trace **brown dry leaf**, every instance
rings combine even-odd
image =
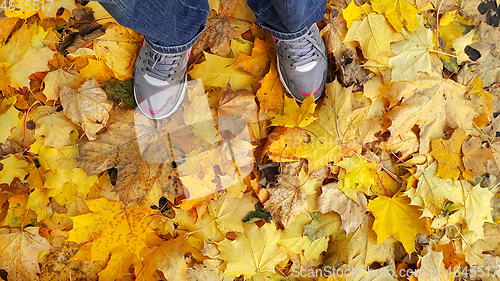
[[[493,159],[493,154],[492,150],[487,148],[483,148],[481,139],[477,137],[472,137],[470,140],[463,142],[462,146],[463,158],[463,162],[466,170],[470,170],[476,175],[481,175],[487,172],[485,167],[487,161]]]
[[[43,257],[41,261],[41,270],[40,281],[66,281],[71,279],[92,280],[98,280],[98,273],[104,269],[105,261],[99,261],[91,262],[79,260],[74,260],[70,259],[79,251],[79,246],[73,242],[66,242],[61,249],[50,253],[49,255]]]
[[[219,267],[215,267],[206,262],[203,263],[205,264],[195,264],[191,267],[187,269],[187,280],[190,281],[221,281],[223,280],[223,276],[221,271],[220,271]]]
[[[217,11],[219,15],[230,16],[232,15],[238,3],[238,1],[232,0],[220,0],[219,2]]]
[[[307,195],[303,190],[299,188],[298,174],[302,166],[302,162],[292,162],[294,163],[284,164],[281,167],[281,173],[278,177],[278,182],[267,187],[270,197],[264,204],[264,208],[272,214],[278,221],[282,223],[286,229],[289,225],[294,222],[298,215],[302,213],[307,213],[308,209],[308,205],[306,197]]]
[[[97,136],[97,132],[105,126],[109,117],[109,112],[113,105],[113,101],[107,99],[106,94],[99,86],[94,79],[88,80],[76,91],[65,86],[59,93],[64,114],[75,123],[79,124],[83,129],[89,140],[95,140]]]
[[[500,44],[500,30],[482,22],[478,29],[478,39],[473,44],[469,45],[480,52],[481,56],[477,61],[479,63],[476,67],[475,74],[480,75],[485,86],[488,87],[498,82],[500,78],[500,53],[497,48]]]
[[[84,169],[88,176],[119,166],[117,178],[113,191],[117,193],[124,204],[158,204],[158,197],[164,196],[168,198],[182,194],[182,189],[170,163],[159,162],[149,162],[143,159],[137,139],[152,144],[150,154],[162,156],[165,149],[160,146],[166,143],[162,141],[155,142],[155,138],[161,136],[162,129],[157,129],[154,120],[143,120],[151,123],[139,123],[136,128],[134,110],[124,110],[118,107],[111,111],[107,131],[98,135],[97,139],[91,142],[80,140],[79,144],[80,154],[77,160],[77,166]],[[139,118],[140,111],[135,115]],[[143,155],[148,159],[148,155]]]
[[[256,122],[258,121],[258,107],[255,101],[255,95],[249,91],[244,89],[233,91],[229,82],[226,87],[223,91],[219,101],[218,116],[233,116],[242,118],[249,123]]]
[[[47,101],[53,100],[57,100],[59,97],[59,93],[64,86],[68,87],[74,90],[78,89],[83,81],[83,77],[80,76],[77,72],[65,71],[63,69],[59,69],[48,73],[43,80],[43,82],[45,85],[44,89],[42,93],[47,97]]]
[[[0,158],[2,158],[7,155],[11,154],[20,153],[24,152],[24,148],[12,139],[7,139],[5,142],[0,144]]]
[[[344,37],[347,32],[347,27],[344,19],[342,15],[344,11],[341,11],[347,7],[346,1],[332,1],[331,5],[331,10],[328,16],[328,22],[326,26],[321,30],[321,35],[323,38],[329,54],[333,52],[337,60],[337,56],[340,52],[341,48],[346,46],[342,42]]]
[[[355,232],[358,227],[362,224],[368,211],[365,207],[368,203],[365,196],[362,193],[358,192],[358,198],[359,204],[350,199],[342,192],[337,187],[337,183],[331,183],[326,185],[322,186],[322,193],[317,199],[319,211],[324,214],[333,211],[341,215],[342,223],[342,227],[346,232],[347,234]]]
[[[205,30],[193,46],[192,49],[193,58],[197,58],[203,53],[201,52],[209,48],[212,53],[219,56],[229,56],[231,51],[230,47],[232,39],[241,39],[241,34],[231,27],[228,21],[227,16],[217,16],[215,11],[211,11],[207,19],[207,26]]]
[[[40,272],[38,264],[38,254],[42,251],[48,250],[52,248],[47,239],[39,235],[39,227],[28,227],[30,228],[18,229],[3,229],[0,233],[0,268],[6,270],[10,280],[37,280]]]

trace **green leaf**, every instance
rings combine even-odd
[[[272,218],[271,214],[263,209],[257,204],[255,206],[255,211],[250,212],[246,217],[242,219],[242,222],[247,223],[252,223],[260,220],[264,220],[266,223],[270,223]]]

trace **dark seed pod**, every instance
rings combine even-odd
[[[465,49],[465,51],[468,56],[470,60],[474,61],[478,60],[481,56],[480,52],[473,48],[469,46],[466,46]]]

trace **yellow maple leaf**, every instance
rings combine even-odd
[[[312,220],[310,223],[304,226],[304,234],[312,240],[310,241],[314,241],[322,237],[329,236],[338,232],[341,228],[341,218],[337,213],[333,212],[329,212],[325,214],[318,212],[310,213]]]
[[[17,99],[14,95],[13,97],[3,99],[0,104],[0,126],[3,130],[0,130],[0,144],[5,142],[11,134],[11,130],[15,127],[20,123],[19,112],[14,106]]]
[[[277,162],[281,162],[296,161],[300,159],[296,154],[296,149],[302,146],[306,142],[308,141],[309,135],[307,135],[305,130],[301,130],[300,128],[296,128],[276,127],[269,136],[266,145],[262,151],[266,151],[271,160]]]
[[[54,101],[58,99],[60,90],[65,86],[76,90],[80,85],[83,81],[83,77],[81,77],[78,73],[65,71],[62,69],[57,69],[57,70],[49,72],[45,77],[43,81],[45,85],[44,90],[41,92],[47,97],[47,101],[54,100]]]
[[[89,140],[95,140],[97,136],[97,132],[105,126],[109,118],[109,112],[114,104],[112,100],[108,100],[106,94],[96,81],[92,79],[93,80],[87,80],[77,91],[68,87],[63,88],[60,93],[60,98],[64,114],[75,123],[79,124],[83,129]]]
[[[45,190],[42,185],[42,180],[39,175],[35,180],[31,179],[30,183],[31,173],[28,181],[31,187],[35,186],[34,190],[30,193],[28,198],[27,207],[28,208],[34,211],[37,217],[37,221],[39,222],[45,218],[48,214],[48,210],[47,207],[50,203],[49,198]],[[33,181],[36,181],[38,186],[37,187]],[[38,170],[33,172],[38,174]]]
[[[53,56],[54,52],[47,47],[36,48],[31,46],[32,31],[33,27],[31,29],[26,22],[17,30],[12,34],[7,44],[0,47],[0,90],[4,91],[9,85],[15,88],[25,87],[29,87],[30,78],[28,77],[35,72],[41,72],[49,70],[47,63]],[[40,30],[36,27],[37,32]]]
[[[135,58],[140,48],[140,46],[143,41],[140,34],[132,30],[126,28],[120,25],[113,25],[112,27],[107,29],[104,35],[94,40],[94,49],[96,53],[96,57],[104,62],[113,72],[113,76],[119,80],[126,80],[131,79],[133,75]]]
[[[385,116],[393,121],[389,129],[391,132],[391,138],[405,134],[412,129],[413,125],[419,125],[420,131],[420,153],[428,153],[430,150],[430,138],[439,138],[443,136],[445,127],[455,128],[459,127],[465,130],[474,128],[473,119],[477,114],[470,106],[464,98],[465,87],[451,80],[442,78],[433,80],[421,80],[411,83],[416,86],[403,100],[402,104],[395,107]]]
[[[348,31],[344,39],[344,42],[350,42],[355,41],[359,42],[362,51],[365,58],[376,61],[381,64],[387,64],[387,60],[393,54],[389,44],[395,40],[396,33],[392,27],[389,24],[384,16],[374,13],[370,13],[362,20],[354,21]]]
[[[272,52],[274,45],[270,36],[268,36],[265,41],[255,37],[254,45],[251,56],[249,56],[245,53],[241,52],[233,64],[252,75],[257,76],[263,72],[267,67],[273,54]]]
[[[120,202],[116,202],[110,201],[105,198],[90,200],[85,201],[91,213],[72,217],[73,223],[73,228],[69,233],[68,241],[73,241],[78,243],[92,241],[91,254],[91,260],[106,260],[111,250],[115,247],[127,247],[129,251],[138,256],[141,250],[146,247],[145,240],[146,235],[153,232],[147,225],[145,218],[153,211],[147,207],[134,206],[125,208]]]
[[[285,92],[285,90],[280,80],[276,67],[276,63],[271,63],[269,71],[260,82],[261,82],[261,86],[258,91],[256,95],[259,101],[260,113],[264,113],[270,110],[277,112],[281,112],[283,107]]]
[[[471,106],[479,115],[474,119],[474,123],[480,128],[485,125],[490,123],[490,121],[493,117],[493,100],[497,98],[484,89],[485,88],[483,84],[481,76],[477,76],[469,83],[470,91]]]
[[[249,278],[257,274],[266,273],[274,273],[274,266],[286,257],[286,249],[277,245],[280,238],[280,232],[273,223],[265,225],[259,228],[255,223],[244,224],[244,233],[237,233],[237,238],[233,241],[225,239],[221,242],[217,243],[220,252],[216,257],[223,260],[227,266],[224,273],[232,277],[237,277],[242,274],[245,278]]]
[[[137,280],[151,280],[157,270],[161,271],[167,280],[178,281],[187,281],[186,275],[187,267],[185,255],[190,253],[195,260],[202,260],[203,257],[199,251],[191,245],[185,236],[179,236],[179,237],[165,241],[161,245],[146,249],[141,254],[144,260],[144,268],[135,268],[137,276]]]
[[[413,81],[417,79],[421,73],[431,73],[432,69],[431,62],[431,55],[428,51],[433,49],[434,44],[432,40],[433,38],[433,31],[424,27],[420,27],[414,32],[407,33],[404,29],[402,32],[405,36],[407,40],[402,41],[392,44],[391,47],[392,51],[397,55],[388,59],[388,63],[392,67],[391,82],[406,81]],[[406,0],[398,0],[404,2]]]
[[[115,19],[105,10],[99,2],[89,2],[85,7],[91,8],[93,12],[94,16],[94,17],[99,24],[102,24],[110,22],[117,23]]]
[[[27,161],[18,158],[14,155],[10,155],[10,156],[0,161],[2,165],[0,172],[0,184],[5,183],[10,185],[14,178],[20,178],[22,181],[27,174],[26,169],[29,165]]]
[[[343,168],[339,174],[338,178],[340,179],[339,189],[344,191],[345,195],[357,203],[357,190],[361,191],[366,194],[370,194],[370,187],[376,184],[376,178],[377,170],[376,166],[374,162],[368,161],[363,157],[356,155],[344,159],[340,161],[339,166]]]
[[[465,51],[466,46],[472,44],[473,38],[475,34],[475,30],[471,30],[471,31],[461,37],[457,38],[452,41],[452,45],[455,50],[457,57],[458,55],[457,62],[459,64],[460,64],[464,61],[469,60],[469,58]]]
[[[391,198],[383,196],[380,196],[370,201],[366,207],[372,212],[375,218],[373,229],[376,233],[378,243],[382,243],[387,237],[393,236],[394,238],[402,243],[407,253],[411,253],[415,250],[414,243],[415,236],[419,233],[424,233],[431,234],[430,226],[428,220],[425,218],[420,218],[422,212],[418,207],[410,205],[410,199],[405,196]]]
[[[452,51],[453,41],[467,34],[470,30],[469,26],[474,25],[473,21],[467,20],[459,13],[450,13],[448,18],[452,20],[448,20],[442,17],[440,21],[439,32],[439,36],[442,41],[439,46],[442,51]],[[474,34],[474,32],[471,33]]]
[[[248,194],[246,194],[239,199],[228,197],[223,197],[216,201],[211,201],[208,207],[208,212],[210,216],[215,222],[220,231],[224,234],[230,231],[244,232],[243,223],[240,221],[244,218],[252,211],[254,211],[254,206],[257,202],[256,198]]]
[[[78,71],[80,73],[82,77],[84,77],[88,79],[94,79],[99,83],[104,83],[109,81],[112,77],[112,70],[105,64],[103,60],[99,60],[91,58],[88,58],[88,65]],[[93,2],[91,3],[95,3],[97,2]]]
[[[217,225],[212,217],[208,212],[198,216],[197,218],[193,218],[188,211],[181,209],[175,208],[175,220],[180,223],[179,230],[182,231],[186,231],[190,232],[193,236],[203,241],[208,241],[219,242],[225,239],[225,235],[220,231]]]
[[[367,3],[364,4],[360,6],[357,6],[355,1],[351,1],[347,7],[348,8],[346,8],[342,10],[342,15],[345,20],[346,20],[347,26],[349,29],[354,21],[361,20],[362,16],[367,13],[371,12],[371,6]]]
[[[24,2],[26,1],[17,0],[14,0],[6,2],[6,7],[4,6],[1,8],[6,8],[4,12],[6,17],[12,18],[16,18],[25,19],[37,14],[37,11],[35,10],[35,6],[31,7],[30,2],[26,3]],[[45,4],[46,3],[42,0],[39,6],[38,11],[41,7],[40,6]],[[29,9],[27,8],[30,7]]]
[[[466,137],[466,133],[462,130],[458,128],[453,133],[450,139],[446,140],[440,139],[431,139],[431,147],[432,149],[430,153],[436,160],[438,164],[437,176],[443,178],[449,178],[454,180],[458,180],[460,173],[464,168],[462,160],[462,154],[461,149]]]
[[[491,207],[489,203],[493,197],[493,193],[486,188],[483,188],[478,184],[471,189],[465,196],[465,208],[466,210],[465,219],[467,223],[468,229],[472,230],[478,237],[480,239],[484,237],[483,226],[484,222],[492,222],[491,211]]]
[[[61,172],[54,172],[50,170],[43,175],[44,181],[44,187],[49,189],[47,195],[54,198],[58,204],[68,206],[75,200],[77,196],[81,198],[86,198],[92,186],[98,183],[98,178],[96,174],[88,178],[86,173],[82,169],[76,168],[70,169],[72,170]]]
[[[23,227],[36,221],[33,216],[33,212],[29,212],[29,208],[27,210],[28,194],[23,192],[18,192],[9,196],[8,202],[9,208],[6,215],[5,220],[2,225],[12,227],[14,228],[19,227]]]
[[[51,249],[52,247],[44,237],[40,236],[38,227],[30,227],[22,229],[13,229],[1,232],[0,234],[0,268],[6,270],[10,280],[35,280],[39,278],[37,274],[40,273],[38,262],[38,256],[40,252]]]
[[[413,31],[418,28],[420,24],[417,18],[418,11],[413,5],[413,4],[405,0],[376,0],[372,2],[372,6],[373,10],[379,13],[385,13],[386,17],[396,31],[400,32],[404,27],[409,31]]]
[[[229,81],[232,89],[235,90],[244,89],[251,90],[257,86],[257,78],[233,65],[232,64],[235,60],[235,58],[226,58],[204,52],[205,59],[207,60],[199,64],[195,64],[193,68],[188,73],[192,78],[196,79],[200,78],[205,86],[225,87]]]
[[[45,170],[51,170],[55,172],[63,172],[71,170],[75,165],[75,158],[79,153],[77,144],[60,148],[62,149],[57,149],[45,146],[43,138],[38,138],[36,142],[30,147],[30,151],[38,155],[38,160],[41,167]]]
[[[35,138],[42,137],[44,142],[45,146],[60,149],[65,146],[70,146],[74,143],[71,136],[71,132],[76,130],[79,128],[64,116],[63,112],[56,112],[50,115],[44,116],[37,120],[37,125],[35,129]]]
[[[423,216],[432,217],[440,215],[447,200],[459,204],[463,203],[463,193],[460,181],[448,179],[439,178],[439,163],[434,162],[427,167],[426,167],[422,174],[416,176],[418,183],[415,193],[416,196],[420,196],[424,203],[423,207],[424,211]],[[412,201],[414,200],[414,196],[412,196]]]
[[[427,280],[446,281],[451,281],[455,279],[454,274],[450,274],[450,269],[454,271],[454,267],[447,270],[443,261],[443,252],[436,252],[429,248],[427,254],[423,256],[421,260],[420,268],[424,272],[428,273],[425,278],[419,277],[419,279]]]
[[[295,99],[285,96],[284,105],[284,114],[277,114],[273,112],[268,112],[268,116],[274,117],[271,124],[273,126],[298,127],[304,128],[318,118],[313,116],[316,106],[313,95],[309,95],[303,102],[300,107],[295,100]]]
[[[304,235],[304,226],[311,222],[311,218],[304,214],[300,214],[297,218],[296,221],[284,230],[281,234],[280,240],[278,241],[278,245],[283,247],[287,249],[293,253],[300,256],[303,252],[305,258],[308,260],[315,260],[319,259],[320,254],[327,249],[329,238],[329,236],[323,236],[311,242],[311,239],[307,236]]]
[[[121,280],[129,271],[131,265],[134,265],[135,268],[142,268],[139,258],[127,249],[123,247],[116,247],[111,250],[111,256],[107,264],[105,269],[99,272],[99,280],[106,281],[110,281]]]
[[[366,113],[366,108],[361,108],[354,110],[352,103],[352,88],[344,88],[339,82],[336,81],[326,84],[325,98],[320,108],[316,111],[315,116],[318,120],[305,128],[309,134],[310,140],[305,141],[301,146],[295,147],[295,157],[305,157],[309,163],[309,167],[314,170],[318,170],[331,161],[338,163],[343,155],[349,155],[353,152],[359,151],[360,147],[357,137],[359,134],[357,130]]]

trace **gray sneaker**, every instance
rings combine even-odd
[[[293,96],[299,103],[312,93],[316,101],[324,92],[327,73],[328,62],[326,54],[326,47],[321,36],[317,25],[313,24],[307,33],[297,38],[286,40],[274,38],[274,41],[277,54],[277,67],[281,82],[289,94]]]
[[[178,109],[184,98],[186,87],[185,87],[187,63],[190,50],[179,53],[163,53],[153,50],[145,40],[139,52],[135,65],[134,82],[134,97],[137,104],[142,113],[146,116],[153,119],[160,119],[165,118],[171,115]]]

